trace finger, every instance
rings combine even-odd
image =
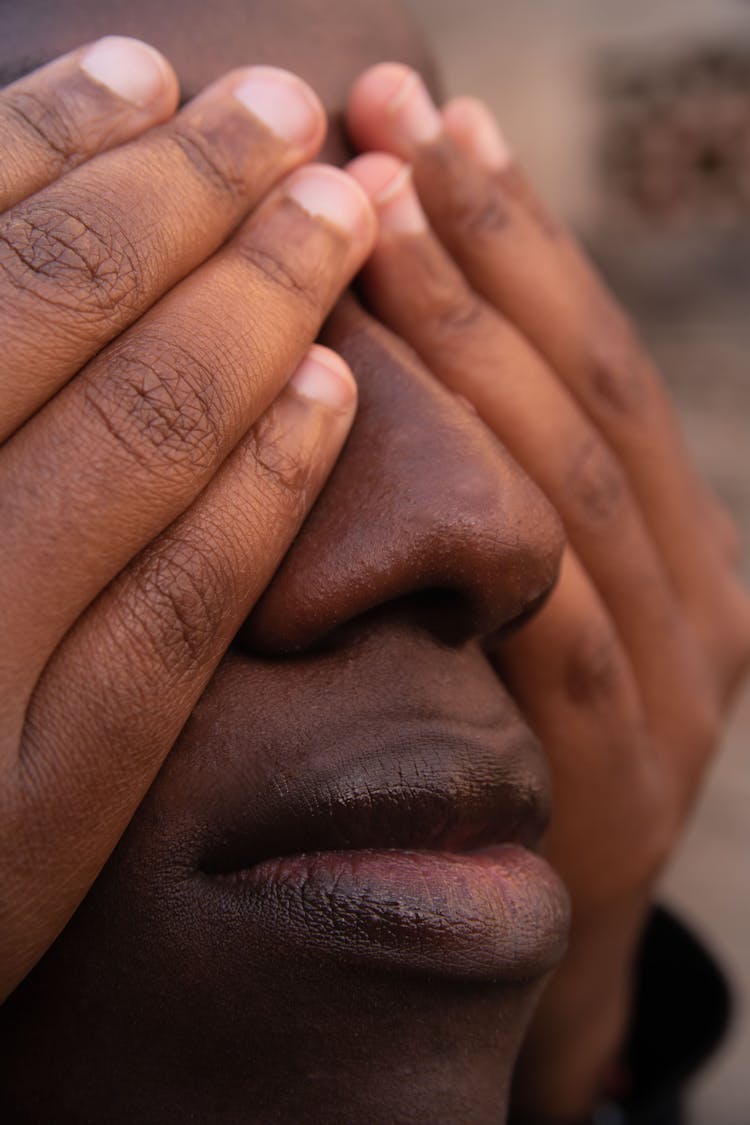
[[[750,601],[740,574],[741,555],[738,530],[728,511],[698,473],[683,441],[678,419],[659,374],[620,309],[576,241],[560,228],[555,242],[560,252],[560,279],[566,271],[573,292],[590,293],[590,306],[603,309],[599,338],[603,341],[608,324],[613,330],[618,321],[623,329],[623,349],[618,354],[627,358],[627,341],[633,349],[629,362],[644,386],[644,406],[635,412],[624,435],[619,435],[604,410],[597,412],[591,386],[584,381],[578,393],[573,379],[567,381],[618,455],[677,592],[690,611],[709,653],[718,689],[728,700],[734,693],[750,660]],[[465,155],[482,167],[479,152],[485,152],[484,167],[498,166],[508,151],[490,112],[476,99],[457,99],[444,108],[446,131]],[[555,230],[555,224],[520,166],[514,163],[509,169],[510,192],[515,194],[528,215],[535,219],[535,229]],[[594,370],[597,360],[597,334],[591,321],[580,325],[579,351],[589,356],[589,370]],[[541,351],[554,352],[541,341]]]
[[[292,75],[260,66],[232,73],[208,89],[167,124],[124,147],[99,156],[0,217],[0,332],[4,344],[0,364],[0,439],[22,423],[107,342],[132,323],[164,293],[213,253],[242,219],[286,172],[311,157],[320,145],[325,129],[324,110],[310,88]]]
[[[0,980],[6,991],[36,962],[78,905],[114,847],[245,616],[265,588],[310,509],[341,448],[354,415],[356,392],[353,378],[345,362],[327,349],[315,346],[276,401],[243,440],[195,503],[130,565],[87,612],[55,654],[35,694],[29,713],[12,813],[3,820],[1,855],[23,855],[23,878],[18,867],[3,886],[18,887],[13,915],[0,919],[0,967],[15,980]],[[49,887],[55,887],[55,903],[44,909]]]
[[[5,509],[4,564],[0,578],[0,596],[6,635],[16,638],[12,658],[5,647],[0,662],[15,699],[22,702],[44,667],[45,660],[83,610],[129,560],[183,511],[208,482],[239,439],[273,399],[318,333],[327,313],[372,246],[374,218],[365,194],[346,173],[324,166],[308,166],[295,172],[258,210],[228,246],[183,283],[105,352],[9,442],[0,457]]]
[[[621,467],[594,426],[547,365],[519,332],[474,292],[428,225],[405,167],[393,157],[375,154],[354,160],[349,169],[373,198],[379,218],[379,238],[362,276],[369,301],[385,323],[412,345],[433,373],[472,404],[527,473],[540,485],[562,518],[569,539],[607,607],[633,667],[648,710],[664,712],[687,680],[705,671],[682,606],[678,603]]]
[[[417,75],[403,66],[388,64],[368,70],[355,87],[350,103],[349,126],[359,146],[385,149],[413,162],[416,186],[431,221],[475,288],[516,325],[549,362],[605,438],[623,466],[672,579],[682,599],[691,602],[720,665],[735,666],[747,634],[748,602],[735,579],[727,573],[726,555],[712,520],[707,525],[696,509],[696,497],[703,494],[681,438],[673,411],[662,384],[627,320],[571,238],[544,210],[510,154],[488,112],[478,103],[465,99],[448,107],[441,118]]]
[[[177,106],[179,91],[176,76],[165,58],[153,48],[137,40],[119,36],[109,36],[89,46],[78,49],[37,70],[0,91],[0,148],[4,154],[0,170],[0,214],[99,152],[123,143],[171,116]]]
[[[652,894],[653,880],[672,847],[675,820],[673,787],[641,706],[638,689],[610,618],[574,554],[565,554],[558,584],[544,608],[515,636],[495,645],[490,658],[544,747],[552,768],[554,811],[541,848],[562,879],[571,899],[570,944],[565,958],[544,994],[541,1011],[526,1041],[525,1051],[544,1052],[549,1027],[563,1031],[545,1071],[566,1109],[566,1120],[578,1119],[592,1102],[559,1095],[559,1091],[594,1089],[585,1068],[604,1074],[622,1037],[629,1007],[629,973],[618,974],[620,965],[628,965]],[[526,1081],[529,1063],[522,1061],[520,1081]],[[583,1064],[580,1045],[585,1044]]]
[[[600,910],[608,893],[625,894],[630,854],[622,849],[622,840],[637,839],[640,858],[650,851],[649,875],[657,869],[674,839],[674,827],[666,813],[676,817],[676,794],[670,786],[663,742],[653,736],[631,665],[619,641],[616,628],[574,552],[567,551],[557,587],[539,614],[514,636],[491,642],[488,654],[549,755],[555,787],[555,810],[546,844],[569,888],[574,902],[601,898],[589,906]],[[682,746],[682,778],[691,765],[696,774],[704,764],[704,748],[693,738],[689,748],[693,758],[687,759]],[[611,794],[630,794],[631,798],[612,802]],[[590,840],[597,840],[597,852],[591,853]]]

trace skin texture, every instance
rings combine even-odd
[[[686,551],[673,634],[638,645],[637,592],[597,540],[597,521],[606,522],[607,483],[622,473],[649,521],[648,502],[665,498],[665,487],[643,487],[616,425],[587,407],[591,429],[561,392],[576,389],[570,330],[588,321],[561,314],[555,296],[570,290],[568,247],[515,177],[484,177],[462,127],[456,129],[459,162],[442,142],[422,161],[388,133],[396,117],[361,99],[351,105],[351,127],[359,141],[414,157],[423,203],[466,276],[434,247],[426,275],[401,247],[397,281],[414,278],[393,305],[383,241],[365,278],[371,303],[448,386],[441,386],[402,342],[347,300],[330,323],[325,339],[349,361],[360,385],[360,414],[332,478],[264,598],[242,626],[109,863],[62,936],[5,1006],[0,1026],[6,1119],[21,1121],[236,1121],[501,1122],[505,1117],[511,1072],[545,975],[563,952],[566,900],[550,870],[507,848],[472,859],[468,853],[501,840],[536,844],[549,807],[544,762],[498,670],[551,751],[564,799],[546,848],[573,891],[574,942],[530,1030],[517,1095],[522,1112],[561,1120],[587,1109],[622,1033],[629,990],[629,967],[649,891],[714,740],[713,724],[748,652],[747,603],[731,580],[724,517],[704,498],[698,514],[713,538],[712,552]],[[408,55],[410,42],[377,15],[358,53],[341,48],[355,17],[328,7],[307,38],[275,35],[259,5],[253,9],[253,56],[293,66],[313,79],[337,113],[343,84],[368,62],[367,54]],[[671,771],[650,787],[653,741],[607,745],[613,713],[641,721],[621,645],[640,687],[651,683],[650,667],[667,667],[670,676],[648,700],[649,719],[680,714],[689,698],[696,738],[689,755],[675,729]],[[203,40],[223,43],[221,59],[203,50],[192,71],[211,78],[238,62],[237,9],[228,5],[226,34],[213,12]],[[629,526],[632,560],[656,549],[626,505],[613,505],[618,538]],[[582,494],[564,450],[593,445],[598,453]],[[492,376],[502,369],[519,380],[515,419]],[[581,561],[568,551],[559,588],[550,596],[563,551],[556,507]],[[137,32],[158,43],[160,15],[144,11]],[[502,253],[492,237],[520,232],[519,252]],[[632,847],[632,824],[639,819],[660,830]],[[497,310],[516,324],[497,353]],[[677,449],[666,448],[666,480],[684,471]],[[587,870],[585,860],[607,839],[609,862]],[[604,382],[610,401],[623,380],[615,360]],[[321,29],[340,68],[321,65]],[[684,606],[703,575],[712,596]],[[557,267],[557,283],[537,301],[539,280]],[[509,309],[503,302],[526,281],[526,298]],[[616,317],[596,345],[618,339]],[[178,68],[192,83],[191,59],[180,54]],[[698,654],[704,662],[695,680],[685,670]],[[491,306],[479,317],[475,286]],[[559,466],[544,459],[551,446],[564,458]],[[685,497],[704,496],[691,476]],[[512,638],[547,597],[548,607]],[[337,856],[298,857],[335,847]],[[421,316],[435,331],[419,339]]]
[[[515,637],[487,644],[493,661],[551,755],[557,804],[544,850],[572,894],[573,920],[569,952],[543,998],[526,1043],[516,1078],[515,1112],[552,1120],[582,1117],[602,1087],[627,1025],[634,954],[656,880],[677,840],[717,746],[721,721],[749,660],[750,602],[736,570],[736,545],[730,520],[696,476],[658,374],[632,328],[568,232],[547,213],[482,103],[460,98],[437,111],[416,75],[397,65],[376,67],[358,80],[349,102],[350,128],[361,147],[395,154],[364,156],[350,167],[379,208],[380,241],[365,268],[364,289],[380,317],[412,345],[437,376],[468,399],[554,504],[569,540],[559,585],[536,619]],[[397,157],[412,161],[412,175]]]
[[[288,74],[253,68],[231,72],[159,130],[76,168],[7,210],[1,221],[3,331],[2,486],[5,526],[1,601],[9,638],[2,667],[3,856],[2,990],[16,985],[75,909],[120,835],[235,631],[279,563],[343,441],[354,410],[354,382],[344,363],[324,350],[308,354],[308,382],[285,388],[342,289],[369,250],[375,227],[367,198],[343,172],[309,164],[265,194],[288,169],[313,154],[322,137],[324,114],[313,94]],[[3,94],[5,130],[48,152],[51,111],[41,128],[30,115],[45,104],[31,79]],[[301,115],[286,138],[271,132],[239,96],[262,81],[297,97]],[[82,58],[81,52],[42,72],[43,84]],[[194,270],[253,208],[253,212],[219,253]],[[110,104],[105,90],[90,82],[102,116]],[[310,382],[309,361],[330,360]],[[11,841],[25,859],[15,863]],[[330,393],[317,395],[323,377]]]
[[[16,885],[8,899],[14,925],[27,909],[37,927],[45,895],[59,895],[59,929],[140,803],[116,850],[61,936],[6,1002],[1,1017],[3,1121],[297,1121],[446,1121],[503,1121],[512,1068],[541,983],[563,951],[567,898],[553,874],[518,847],[471,861],[463,851],[511,840],[536,845],[549,809],[544,758],[482,652],[479,638],[514,627],[550,593],[563,546],[557,515],[475,415],[436,382],[400,342],[350,304],[340,309],[324,337],[354,367],[362,400],[357,425],[328,490],[254,617],[239,628],[317,490],[344,425],[311,465],[288,443],[300,424],[262,412],[304,351],[327,304],[364,255],[371,228],[349,235],[308,221],[283,193],[262,196],[287,168],[263,133],[223,146],[222,125],[201,134],[199,157],[173,171],[168,193],[178,216],[159,250],[147,200],[127,209],[145,253],[132,294],[151,301],[186,273],[194,272],[123,335],[116,335],[143,310],[117,298],[103,308],[75,292],[68,314],[46,315],[55,280],[37,269],[29,286],[7,271],[55,364],[39,363],[31,332],[11,337],[29,374],[7,418],[10,508],[19,512],[15,562],[50,557],[43,538],[58,505],[54,482],[76,501],[55,544],[55,566],[28,568],[12,602],[29,679],[5,697],[30,704],[7,717],[9,736],[22,719],[32,818],[9,796]],[[239,65],[270,58],[320,77],[326,102],[343,113],[345,88],[362,68],[382,55],[413,57],[411,31],[384,9],[371,19],[331,7],[290,56],[286,24],[258,5],[243,48],[232,4],[202,37],[191,27],[192,53],[169,49],[189,91]],[[151,374],[169,375],[143,347],[157,341],[159,364],[179,342],[180,317],[211,376],[211,394],[229,393],[205,441],[191,442],[195,427],[149,427],[123,430],[110,394],[129,388],[133,359],[146,353]],[[66,17],[44,4],[3,40],[9,58],[41,61],[102,31],[136,31],[158,45],[175,33],[152,6],[126,6],[139,26],[104,18],[102,5],[76,5]],[[131,191],[150,190],[172,135],[197,111],[188,103],[182,117],[143,140],[149,158],[125,162],[115,150],[44,190],[121,205],[113,184],[143,168]],[[290,853],[352,847],[393,850],[384,859],[318,860],[306,879],[270,878],[256,890],[231,874]],[[218,257],[194,270],[243,216],[228,185],[246,177],[260,206]],[[266,335],[228,331],[237,293],[258,297]],[[81,395],[110,425],[91,448],[76,405]],[[25,970],[55,933],[41,927],[30,947],[10,950],[14,971]],[[124,514],[99,535],[103,478]],[[84,371],[74,312],[83,304],[89,353],[108,345]],[[52,483],[31,493],[46,511],[31,519],[20,480]],[[215,198],[200,196],[218,151],[221,171]],[[188,712],[193,712],[145,801],[143,795]],[[24,217],[45,207],[43,193],[20,205]],[[222,270],[249,269],[226,293]],[[247,463],[262,470],[257,490],[247,487]],[[158,538],[131,564],[130,552],[156,532]],[[424,881],[423,863],[441,868],[440,880]],[[23,419],[69,378],[52,404]],[[110,581],[103,595],[76,620],[93,593]],[[41,598],[58,598],[63,608],[43,611]],[[159,529],[192,499],[166,534]],[[30,925],[10,930],[28,942]]]
[[[483,729],[497,729],[501,750],[517,714],[476,644],[476,632],[508,625],[553,582],[560,551],[558,521],[533,487],[491,440],[481,423],[427,376],[378,328],[343,315],[329,338],[359,373],[361,404],[356,430],[311,523],[297,543],[305,564],[296,568],[293,553],[268,593],[258,620],[223,662],[158,779],[93,891],[55,946],[3,1009],[3,1064],[18,1104],[41,1120],[94,1121],[104,1110],[112,1120],[182,1120],[189,1109],[208,1121],[297,1120],[312,1103],[321,1120],[419,1121],[502,1121],[509,1074],[537,988],[513,973],[505,986],[472,983],[459,958],[444,983],[361,963],[342,968],[341,960],[306,951],[306,943],[264,939],[263,917],[242,909],[204,874],[225,836],[257,824],[278,788],[321,772],[356,790],[371,771],[370,798],[400,770],[416,788],[429,784],[435,764],[416,736],[404,745],[402,728],[468,726],[470,739]],[[439,569],[441,589],[452,594],[446,613],[426,615],[419,576]],[[305,783],[305,821],[324,817],[331,786]],[[551,938],[532,970],[538,979],[559,953],[566,915],[562,906]],[[292,661],[252,655],[287,651],[290,607],[305,648]],[[40,1026],[45,1025],[54,1062],[39,1081]],[[385,842],[403,832],[385,806],[378,834]],[[470,753],[470,789],[484,787],[488,769]],[[241,865],[256,850],[239,844],[219,866]],[[266,828],[258,848],[272,856],[277,846]],[[403,510],[423,513],[405,536]],[[521,782],[532,773],[525,756],[518,768]],[[342,605],[347,616],[336,640],[329,633],[340,621]],[[381,1065],[372,1068],[372,1054],[387,1049]],[[365,591],[366,601],[352,601],[352,588]],[[320,827],[311,827],[308,838],[320,841]],[[73,1024],[75,1043],[63,1030]]]

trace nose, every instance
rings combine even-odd
[[[325,340],[349,361],[358,381],[360,406],[351,435],[331,478],[268,590],[247,622],[240,639],[257,651],[272,654],[299,652],[324,642],[337,630],[374,611],[407,613],[449,644],[511,628],[544,600],[557,576],[564,541],[560,523],[549,503],[470,408],[428,374],[410,350],[360,309],[353,299],[347,299],[334,315]]]

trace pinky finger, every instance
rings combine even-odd
[[[128,141],[170,116],[177,107],[178,85],[173,70],[158,51],[135,39],[110,35],[88,46],[74,51],[28,75],[0,91],[0,148],[4,154],[0,169],[0,213],[13,206],[94,155]]]
[[[17,892],[8,899],[25,908],[0,921],[0,933],[14,948],[0,950],[0,966],[12,964],[15,980],[0,982],[11,988],[44,952],[80,902],[110,854],[239,627],[268,584],[314,502],[347,436],[357,402],[355,384],[348,366],[330,350],[315,345],[280,396],[240,444],[192,506],[126,568],[80,620],[57,651],[33,699],[24,740],[14,824],[5,823],[9,853],[37,858],[19,874]],[[44,910],[45,888],[55,886],[54,909]]]

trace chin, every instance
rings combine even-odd
[[[189,1120],[226,1125],[270,1122],[387,1125],[406,1122],[484,1125],[504,1122],[510,1075],[539,991],[564,950],[568,905],[559,881],[534,851],[546,823],[549,795],[544,757],[476,647],[458,653],[427,641],[419,632],[387,627],[359,634],[355,643],[294,661],[258,660],[236,652],[227,657],[104,872],[58,941],[5,1006],[0,1024],[1,1120],[12,1123],[181,1125]],[[443,690],[447,673],[461,689],[448,699]]]
[[[96,922],[97,941],[92,941],[91,909],[100,918],[113,906],[110,924],[119,924],[122,906],[105,893],[94,895],[58,946],[11,1002],[4,1018],[2,1120],[9,1125],[53,1123],[57,1125],[181,1125],[188,1121],[226,1125],[319,1123],[323,1125],[391,1125],[429,1121],[432,1125],[498,1125],[505,1121],[511,1073],[541,982],[489,983],[339,965],[333,959],[248,946],[242,963],[236,930],[228,935],[227,949],[214,937],[198,949],[194,932],[178,937],[179,919],[167,944],[164,935],[144,932],[140,941],[107,943],[107,926]],[[191,929],[188,903],[182,921]]]

